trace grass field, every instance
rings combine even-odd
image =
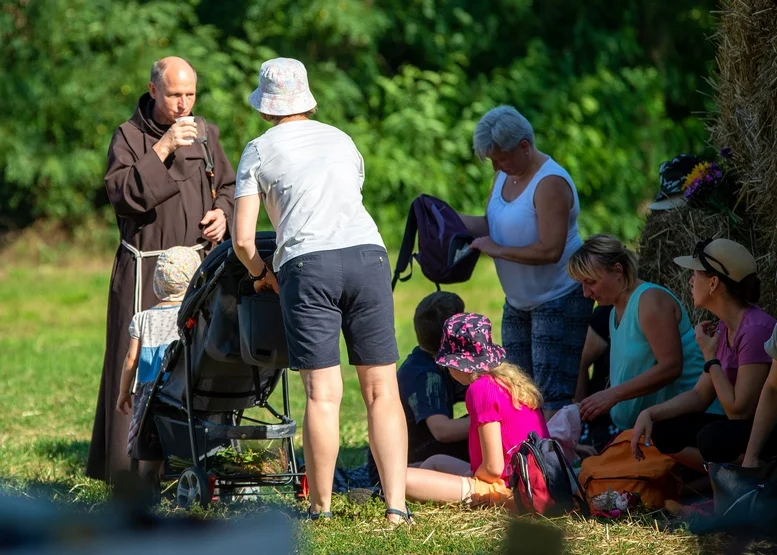
[[[23,247],[0,255],[0,455],[0,479],[6,492],[43,497],[96,510],[110,498],[109,488],[87,478],[83,475],[102,364],[106,305],[111,261],[105,257],[77,257],[69,249],[54,249],[33,261],[14,254],[31,250]],[[335,519],[322,523],[299,523],[300,552],[331,553],[500,553],[509,543],[509,553],[532,553],[531,539],[543,537],[539,532],[563,536],[567,553],[695,553],[719,551],[679,527],[671,526],[663,512],[637,516],[610,523],[572,517],[542,521],[540,531],[523,529],[533,524],[527,519],[514,519],[498,509],[474,510],[451,506],[413,505],[418,525],[391,531],[384,529],[383,508],[377,501],[355,506],[339,495],[334,502]],[[367,439],[366,414],[353,369],[344,368],[345,389],[341,421],[341,465],[355,466],[364,460]],[[491,263],[483,259],[470,283],[450,288],[463,296],[469,310],[481,312],[493,318],[498,340],[501,316],[502,294]],[[411,281],[398,285],[395,295],[398,343],[403,356],[415,345],[411,316],[418,301],[435,288],[417,272]],[[258,510],[256,503],[243,503],[238,506],[215,507],[204,516],[228,517]],[[291,375],[292,415],[301,422],[303,396],[298,377]],[[163,514],[177,511],[168,500],[160,508]]]

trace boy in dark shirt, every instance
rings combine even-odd
[[[454,419],[453,408],[455,403],[464,401],[466,387],[453,380],[448,372],[438,366],[434,360],[442,338],[444,322],[452,315],[465,311],[464,301],[455,293],[440,291],[427,296],[417,306],[414,316],[414,326],[418,344],[400,367],[397,374],[400,396],[407,423],[408,433],[408,465],[420,463],[435,454],[446,454],[469,462],[468,440],[469,417]],[[377,482],[377,469],[370,451],[368,451],[368,465],[373,483]]]
[[[464,302],[457,294],[449,292],[437,292],[426,297],[417,306],[414,317],[414,324],[418,345],[401,365],[397,375],[401,399],[408,427],[408,464],[421,463],[434,454],[447,454],[462,460],[469,460],[467,437],[469,424],[469,417],[454,419],[453,408],[455,403],[464,401],[466,388],[451,378],[449,373],[435,363],[434,358],[439,348],[445,321],[451,316],[464,311]]]

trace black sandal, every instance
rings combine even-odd
[[[333,516],[331,511],[315,513],[312,512],[309,506],[307,513],[307,520],[315,521],[321,519],[329,519]]]
[[[391,508],[387,508],[385,512],[385,516],[394,515],[400,516],[403,519],[405,523],[410,524],[414,524],[413,517],[414,515],[406,504],[406,511],[404,512],[398,509]]]

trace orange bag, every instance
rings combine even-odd
[[[672,458],[662,454],[654,447],[646,447],[641,439],[640,446],[646,458],[640,461],[635,460],[632,454],[630,444],[633,430],[626,430],[617,436],[600,455],[583,459],[579,480],[589,500],[595,496],[610,490],[618,492],[626,491],[638,496],[648,509],[662,509],[666,499],[674,499],[678,497],[681,485],[672,472],[675,462]]]

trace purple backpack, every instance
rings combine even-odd
[[[412,276],[412,261],[414,257],[421,269],[422,273],[440,289],[439,285],[465,282],[471,277],[479,256],[479,251],[469,248],[470,243],[474,240],[456,211],[444,201],[430,195],[422,194],[411,203],[402,244],[399,253],[392,282],[392,291],[398,281],[408,281]],[[418,253],[413,253],[416,236],[418,236]],[[404,277],[399,277],[410,265],[410,273]]]

